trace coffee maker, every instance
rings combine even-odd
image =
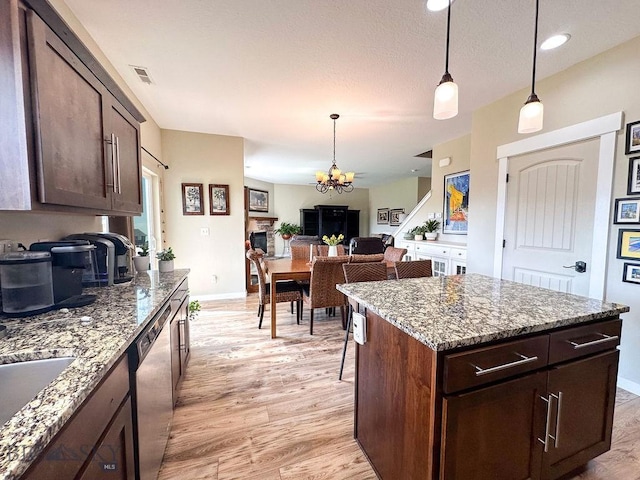
[[[65,237],[65,240],[86,240],[96,247],[97,270],[82,282],[84,286],[109,286],[130,281],[133,277],[132,259],[133,255],[134,247],[127,237],[113,233],[83,233],[81,234],[73,234]]]

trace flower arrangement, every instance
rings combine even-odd
[[[330,246],[337,246],[344,239],[344,235],[340,233],[337,237],[333,234],[330,238],[326,235],[325,234],[322,238],[323,242]]]

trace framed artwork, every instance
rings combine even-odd
[[[625,262],[623,268],[623,279],[622,277],[623,282],[640,284],[640,264],[633,264]]]
[[[377,212],[377,224],[389,224],[389,210],[388,208],[384,208],[382,209],[378,209]]]
[[[619,233],[617,254],[617,258],[621,259],[640,260],[640,230],[636,229],[620,229]]]
[[[211,215],[230,215],[229,202],[229,185],[213,184],[209,184],[209,190],[210,212]]]
[[[183,215],[204,215],[203,183],[181,183],[182,191]]]
[[[268,191],[257,190],[252,188],[248,188],[248,199],[249,211],[262,212],[269,212],[269,195]]]
[[[468,230],[469,183],[470,179],[470,173],[469,170],[444,176],[444,204],[443,227],[442,232],[449,234],[467,234]]]
[[[626,133],[625,154],[629,155],[640,151],[640,120],[632,123],[627,124]]]
[[[634,157],[629,160],[628,186],[627,194],[631,195],[636,194],[640,194],[640,157]]]
[[[615,200],[615,205],[614,224],[640,224],[640,197],[635,198],[624,198]]]
[[[401,209],[391,209],[389,215],[389,224],[392,226],[398,226],[402,223],[400,219],[400,215],[405,213],[405,212],[403,208]]]

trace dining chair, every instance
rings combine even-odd
[[[377,254],[354,254],[350,255],[349,263],[365,263],[382,262],[384,259],[384,255],[381,253]]]
[[[317,255],[318,256],[322,256],[324,257],[328,256],[329,245],[315,245],[316,249],[315,251]],[[338,256],[341,256],[345,255],[345,249],[344,245],[337,245],[337,252]]]
[[[387,280],[387,268],[386,263],[380,261],[373,263],[353,263],[343,264],[342,266],[346,283]],[[353,319],[352,317],[354,309],[358,307],[357,302],[349,298],[349,310],[347,318],[347,326],[345,335],[341,362],[339,374],[339,380],[342,379],[343,370],[351,326]]]
[[[432,276],[432,264],[431,260],[414,260],[416,261],[397,262],[395,265],[396,277],[399,279],[407,278],[430,277]]]
[[[291,255],[292,260],[310,260],[310,250],[311,244],[299,244],[297,245],[290,245],[290,249]]]
[[[344,308],[347,303],[345,295],[337,290],[335,286],[341,283],[345,283],[344,272],[342,268],[343,264],[348,262],[349,257],[343,254],[342,256],[328,257],[319,256],[314,258],[311,268],[311,273],[309,285],[303,285],[303,300],[310,308],[310,334],[313,335],[314,308],[326,308],[340,307],[343,328],[346,328],[345,310]]]
[[[384,258],[385,262],[401,262],[408,249],[393,247],[390,246],[385,249],[384,254]]]
[[[260,330],[262,323],[264,314],[265,306],[270,303],[270,290],[272,285],[266,282],[266,275],[261,263],[261,254],[252,249],[247,251],[246,256],[253,264],[257,272],[259,291],[259,305],[258,312],[259,322],[258,327]],[[294,281],[281,281],[277,282],[276,299],[276,303],[291,302],[291,311],[293,314],[293,302],[296,302],[296,320],[299,325],[302,314],[302,297],[300,285]]]

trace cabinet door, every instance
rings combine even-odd
[[[93,455],[89,459],[85,470],[78,478],[82,480],[133,480],[135,475],[134,469],[132,416],[131,399],[129,398],[122,406],[107,430],[101,442],[92,451]]]
[[[457,260],[451,260],[450,263],[451,270],[450,274],[455,275],[466,274],[466,262],[461,261]]]
[[[541,397],[546,391],[546,372],[526,376],[468,393],[445,397],[443,403],[443,414],[441,468],[441,479],[460,479],[522,480],[539,477],[543,444],[536,439],[544,435],[545,405]]]
[[[111,196],[108,190],[103,137],[103,108],[104,102],[102,85],[71,51],[35,13],[30,10],[28,17],[29,54],[35,130],[35,150],[39,198],[39,202],[107,210],[111,208]]]
[[[542,478],[556,478],[584,464],[589,460],[610,449],[615,397],[619,350],[609,352],[559,366],[549,371],[548,392],[556,395],[552,400],[551,432],[555,439],[551,443],[551,447],[544,457]]]
[[[317,210],[313,209],[300,209],[300,222],[302,230],[302,235],[317,236],[319,233],[319,215]]]
[[[114,175],[112,193],[113,200],[112,205],[112,210],[128,213],[140,213],[142,209],[141,172],[139,130],[138,123],[117,101],[114,96],[108,95],[110,101],[106,109],[107,115],[106,125],[107,139],[109,143],[109,160],[111,160]]]

